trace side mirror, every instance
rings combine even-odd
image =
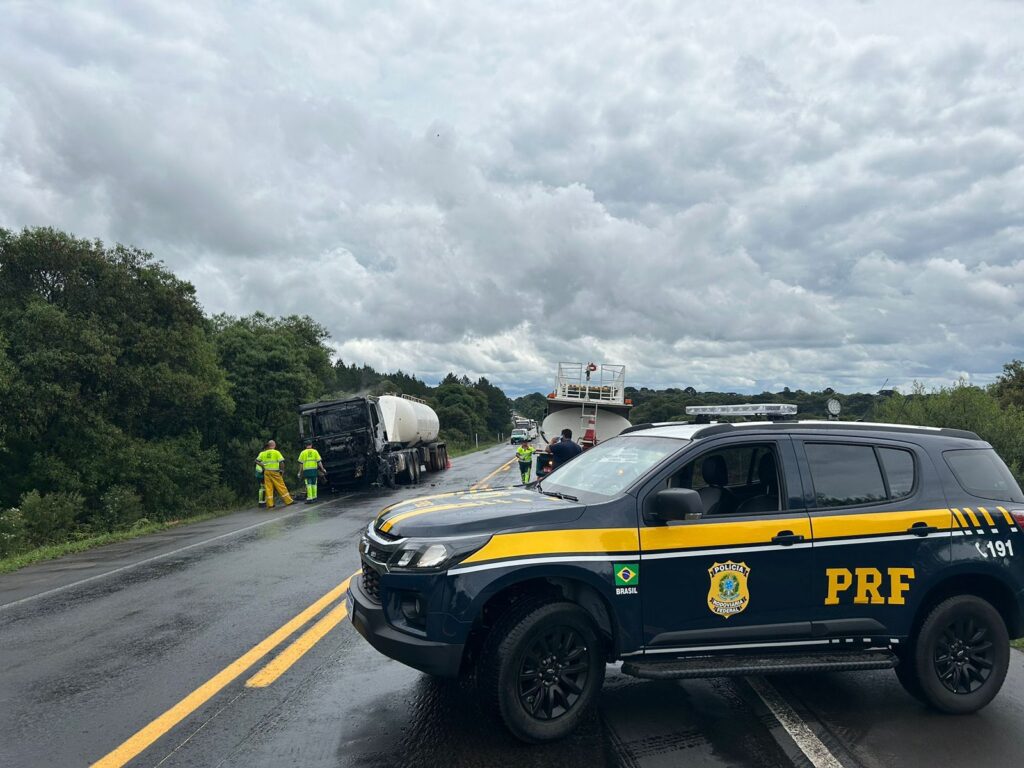
[[[696,520],[702,517],[704,510],[703,502],[698,492],[694,490],[685,488],[665,488],[656,493],[653,502],[653,510],[658,519],[663,521],[678,520]]]

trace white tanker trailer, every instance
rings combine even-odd
[[[559,364],[554,390],[547,396],[547,413],[541,425],[541,437],[546,441],[559,437],[564,428],[571,430],[573,437],[585,450],[601,441],[616,436],[631,425],[628,417],[633,403],[625,397],[625,365],[564,362]],[[542,450],[536,453],[536,477],[544,477],[553,467],[549,454]]]
[[[373,483],[391,486],[398,480],[411,483],[417,482],[423,472],[440,471],[449,466],[446,444],[438,441],[439,423],[437,415],[425,401],[406,395],[384,395],[377,397],[358,397],[305,404],[299,407],[299,431],[303,439],[310,438],[323,459],[330,487]]]

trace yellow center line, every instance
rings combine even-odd
[[[347,616],[347,604],[343,602],[328,613],[258,672],[246,681],[246,687],[262,688],[272,684]]]
[[[351,579],[357,575],[357,571],[203,684],[109,753],[92,764],[92,768],[121,768],[140,754],[245,672],[309,621],[347,592]],[[347,616],[347,606],[344,602],[334,608],[245,683],[246,687],[266,687],[276,680]],[[515,457],[470,488],[475,491],[500,472],[509,470]]]
[[[351,576],[320,598],[161,715],[140,730],[119,746],[93,764],[93,768],[120,768],[132,760],[228,685],[312,618],[347,591]]]
[[[515,456],[507,462],[493,471],[480,481],[470,487],[470,490],[480,490],[490,487],[487,484],[489,480],[501,472],[507,472],[516,460]]]

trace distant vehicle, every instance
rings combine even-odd
[[[312,438],[314,446],[321,455],[331,487],[373,483],[392,487],[398,481],[417,483],[423,471],[439,471],[447,468],[448,458],[446,444],[438,440],[439,422],[436,414],[425,401],[406,395],[385,395],[377,397],[359,397],[302,404],[299,409],[299,431],[302,438]]]
[[[510,437],[510,444],[515,445],[525,442],[530,439],[530,436],[528,430],[524,428],[517,428],[512,430]]]
[[[1024,635],[1024,494],[993,448],[974,433],[953,429],[848,422],[779,420],[742,423],[641,424],[588,450],[533,486],[408,500],[389,508],[369,524],[360,544],[362,575],[353,580],[347,598],[353,626],[381,653],[434,676],[473,672],[483,699],[497,709],[511,733],[524,741],[542,742],[564,737],[582,720],[599,695],[607,664],[622,661],[621,673],[656,680],[786,673],[893,669],[908,693],[941,712],[966,715],[987,705],[1002,687],[1010,661],[1009,638]],[[721,415],[787,419],[795,405],[722,406]]]

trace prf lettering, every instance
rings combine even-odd
[[[855,588],[852,601],[854,604],[891,605],[905,605],[905,594],[910,587],[909,581],[915,578],[914,568],[901,567],[887,568],[888,596],[883,594],[883,584],[885,578],[879,569],[870,567],[851,570],[846,568],[826,568],[828,584],[825,605],[838,605],[841,601],[839,596]]]

